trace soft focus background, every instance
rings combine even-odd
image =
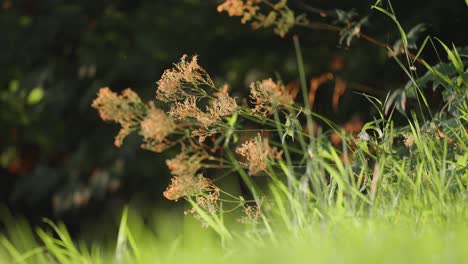
[[[162,195],[170,176],[165,167],[164,159],[172,153],[158,155],[140,149],[138,136],[129,137],[120,149],[113,146],[113,138],[119,127],[103,123],[90,105],[100,87],[108,86],[117,91],[131,86],[145,100],[154,99],[156,84],[164,69],[168,68],[184,54],[198,54],[200,63],[218,84],[229,83],[234,95],[246,95],[251,81],[269,77],[280,78],[286,83],[294,82],[298,76],[292,39],[292,34],[297,34],[302,44],[308,78],[312,79],[326,72],[332,72],[344,80],[350,88],[341,96],[337,110],[332,107],[333,83],[326,84],[318,90],[315,110],[342,124],[357,117],[364,121],[369,118],[370,108],[365,99],[353,92],[362,89],[375,96],[384,98],[387,92],[405,85],[405,77],[395,63],[388,58],[386,50],[358,39],[352,40],[350,48],[339,44],[339,37],[335,32],[295,29],[282,39],[267,29],[255,31],[235,18],[216,12],[217,1],[195,0],[74,0],[0,0],[0,204],[36,223],[43,217],[64,220],[73,232],[78,232],[81,227],[104,221],[106,216],[114,210],[129,202],[161,207],[181,206],[177,203],[165,201]],[[426,35],[436,36],[447,43],[453,42],[460,47],[468,44],[468,36],[462,28],[468,28],[468,11],[463,0],[430,1],[424,0],[394,0],[393,5],[402,25],[408,30],[421,22],[426,23],[427,30],[416,41],[420,44]],[[389,45],[393,45],[398,36],[394,23],[381,14],[371,13],[370,6],[374,1],[356,0],[290,0],[290,6],[298,13],[307,13],[305,6],[329,10],[335,9],[350,10],[354,8],[360,17],[370,15],[368,24],[363,27],[363,32]],[[334,22],[313,14],[308,14],[311,20]],[[440,96],[435,93],[428,97],[436,107]],[[438,61],[433,52],[424,55],[430,62]]]

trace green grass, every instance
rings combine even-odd
[[[11,217],[4,209],[1,217],[5,232],[0,237],[0,263],[253,263],[399,263],[462,263],[468,258],[468,212],[466,205],[468,198],[468,172],[467,168],[468,152],[468,133],[463,122],[466,115],[454,119],[456,124],[444,127],[445,122],[435,120],[421,127],[418,122],[409,122],[409,127],[394,129],[391,121],[369,123],[366,127],[371,128],[377,123],[385,128],[383,138],[373,137],[368,141],[358,141],[355,153],[355,165],[361,156],[368,160],[368,155],[373,155],[374,165],[360,161],[361,167],[353,169],[360,174],[352,174],[351,165],[340,162],[337,150],[327,145],[316,149],[313,158],[322,169],[313,175],[326,178],[330,181],[321,189],[322,199],[308,190],[300,190],[300,181],[291,180],[288,190],[288,180],[273,178],[267,189],[263,188],[262,216],[255,223],[240,224],[235,221],[238,216],[221,211],[211,214],[192,203],[198,213],[198,220],[181,212],[156,211],[144,221],[137,211],[124,208],[118,225],[112,225],[114,218],[100,225],[115,226],[113,235],[105,237],[96,232],[92,238],[72,240],[64,225],[45,220],[46,226],[33,230],[25,222]],[[401,134],[414,138],[414,144],[402,154],[396,151],[394,142]],[[364,191],[360,188],[362,179],[367,173],[370,177]],[[288,171],[288,166],[280,163],[275,172]],[[445,131],[446,137],[441,138],[434,126]]]
[[[413,208],[381,210],[378,216],[363,218],[345,214],[340,216],[333,214],[326,220],[315,221],[302,230],[297,236],[286,230],[275,229],[275,239],[271,240],[265,230],[249,228],[235,233],[233,239],[221,243],[220,238],[208,229],[200,228],[200,224],[189,219],[176,224],[170,217],[178,218],[173,215],[165,215],[166,221],[157,220],[152,227],[134,223],[127,226],[123,221],[114,250],[113,246],[105,247],[99,242],[73,245],[62,226],[57,228],[57,233],[46,235],[40,231],[42,243],[35,244],[34,239],[19,241],[16,232],[8,233],[15,249],[9,249],[4,239],[1,240],[2,248],[0,252],[2,263],[240,263],[372,263],[463,263],[468,256],[466,249],[468,245],[467,211],[462,204],[446,207],[448,214],[428,209],[418,211]],[[16,225],[22,230],[27,229],[26,225]],[[21,248],[25,244],[29,248]],[[134,213],[133,218],[139,218]]]

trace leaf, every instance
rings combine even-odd
[[[449,85],[453,85],[454,84],[452,80],[447,76],[436,69],[435,69],[429,65],[424,61],[422,61],[423,65],[433,74],[439,78],[444,82]]]
[[[290,114],[286,119],[286,123],[284,124],[285,128],[283,136],[281,138],[281,143],[284,144],[286,137],[286,136],[290,136],[292,139],[293,142],[294,140],[294,135],[296,128],[296,120],[292,114]]]
[[[31,25],[32,19],[30,16],[20,16],[19,21],[18,19],[18,24],[22,27],[29,27],[27,26]]]
[[[418,85],[421,87],[425,87],[430,83],[432,83],[432,89],[434,90],[438,88],[440,86],[444,86],[445,84],[441,79],[436,76],[433,72],[428,70],[424,75],[417,80]],[[441,63],[431,67],[433,68],[433,69],[438,71],[449,77],[454,77],[457,73],[457,71],[453,64]]]
[[[9,90],[13,93],[17,91],[19,87],[19,81],[17,80],[12,80],[11,82],[10,80],[9,86]]]
[[[344,41],[348,47],[349,47],[352,40],[355,36],[359,36],[359,34],[361,31],[361,27],[368,22],[368,17],[365,17],[360,20],[351,24],[351,26],[347,27],[344,29],[340,31],[339,36],[340,34],[339,44],[342,45]]]
[[[380,5],[381,4],[381,0],[377,0],[374,4],[374,6]],[[467,0],[467,1],[468,1],[468,0]]]
[[[235,125],[237,121],[238,115],[237,111],[236,113],[235,111],[231,117],[226,117],[227,122],[228,120],[229,128],[226,134],[226,136],[224,142],[224,146],[228,146],[232,138],[234,143],[236,143],[238,139],[237,135],[233,132],[235,132]]]
[[[365,130],[361,131],[358,135],[359,138],[364,141],[369,141],[371,139],[369,134],[365,131],[363,131]]]
[[[298,117],[301,112],[300,112],[295,116],[295,118],[293,114],[288,115],[285,124],[285,130],[281,140],[283,145],[285,142],[286,136],[288,136],[292,138],[292,141],[294,141],[294,135],[296,131],[296,130],[300,130],[300,125],[298,121],[297,120]]]
[[[5,167],[7,167],[17,156],[17,149],[13,146],[9,146],[0,153],[0,166]]]
[[[38,86],[38,87],[32,89],[27,98],[27,102],[29,105],[33,105],[39,103],[42,99],[44,95],[44,91],[42,87]]]
[[[237,121],[238,115],[237,111],[236,113],[235,111],[231,117],[226,117],[226,121],[227,120],[230,127],[234,127]]]
[[[284,144],[285,142],[286,136],[289,136],[293,138],[294,141],[294,129],[295,128],[291,127],[291,120],[289,118],[286,120],[285,127],[285,131],[281,139],[281,143]]]
[[[419,49],[418,53],[416,55],[413,60],[413,63],[418,59],[420,55],[427,43],[430,38],[428,35],[424,40],[422,44]]]
[[[458,52],[454,54],[449,48],[449,47],[444,44],[440,39],[436,38],[445,50],[449,58],[457,70],[460,74],[463,74],[463,64],[459,56],[455,56],[458,55]],[[456,49],[455,50],[456,52]]]

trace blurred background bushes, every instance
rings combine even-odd
[[[245,95],[250,82],[263,78],[279,76],[286,83],[294,81],[297,75],[295,56],[291,38],[292,34],[298,34],[302,43],[307,73],[310,79],[330,71],[355,87],[366,87],[371,94],[381,97],[391,90],[403,86],[405,77],[394,62],[388,58],[386,50],[354,38],[349,48],[338,44],[339,36],[334,32],[295,29],[283,39],[268,30],[252,31],[249,26],[240,24],[239,19],[215,12],[218,1],[192,0],[107,0],[103,1],[85,0],[66,1],[60,0],[1,0],[0,5],[0,164],[0,203],[36,222],[43,216],[62,219],[76,232],[83,223],[91,222],[108,211],[132,199],[157,206],[175,206],[163,200],[162,194],[170,177],[164,166],[165,156],[144,151],[139,148],[139,139],[131,136],[119,150],[113,146],[113,137],[119,128],[100,122],[97,112],[89,106],[100,87],[108,86],[115,90],[131,87],[146,100],[154,99],[156,84],[164,69],[168,68],[184,54],[198,54],[202,65],[219,84],[228,82],[235,95]],[[427,29],[419,41],[429,34],[460,46],[467,44],[468,8],[463,0],[433,1],[418,0],[408,1],[394,0],[393,4],[402,24],[407,30],[419,23],[426,23]],[[371,1],[289,0],[289,5],[298,13],[306,12],[304,5],[327,10],[337,9],[348,10],[354,9],[361,17],[370,15],[369,22],[362,31],[392,46],[399,35],[388,18],[370,11]],[[365,121],[371,109],[364,98],[347,89],[340,99],[339,109],[331,108],[333,84],[328,83],[318,90],[315,109],[341,124],[357,115]],[[315,14],[308,14],[311,20],[324,20]],[[431,53],[423,54],[434,62],[438,59]]]

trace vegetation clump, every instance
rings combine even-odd
[[[26,249],[15,237],[20,231],[7,221],[8,234],[0,236],[0,256],[16,262],[103,263],[110,260],[126,263],[183,262],[194,259],[215,263],[272,261],[276,262],[314,260],[318,262],[390,262],[412,259],[442,262],[459,262],[465,258],[467,229],[464,223],[468,215],[465,205],[468,198],[468,71],[466,66],[468,55],[454,45],[450,46],[435,38],[426,38],[416,54],[410,53],[409,37],[399,23],[390,2],[386,10],[378,0],[373,9],[391,18],[400,34],[400,45],[397,52],[385,45],[386,50],[408,78],[408,84],[382,98],[361,94],[374,106],[376,114],[371,121],[363,123],[358,120],[343,128],[311,110],[315,97],[314,85],[307,86],[300,43],[297,35],[294,40],[301,94],[285,85],[280,78],[259,80],[250,84],[250,97],[230,97],[227,84],[215,82],[194,56],[183,55],[178,63],[164,72],[158,82],[155,99],[145,104],[133,90],[127,88],[119,95],[106,87],[100,89],[92,105],[98,112],[102,120],[118,123],[121,127],[114,144],[120,148],[125,137],[134,132],[142,136],[142,148],[155,152],[179,152],[165,161],[172,178],[163,195],[170,201],[186,201],[188,209],[171,222],[156,218],[156,226],[149,226],[128,208],[122,212],[117,239],[112,252],[100,245],[85,246],[72,241],[64,226],[47,221],[52,233],[45,228],[36,231],[41,242]],[[274,32],[283,37],[295,26],[333,30],[337,27],[314,24],[303,15],[296,16],[285,1],[227,0],[218,6],[218,11],[242,18],[242,23],[250,22],[254,28],[274,26]],[[361,33],[366,19],[357,20],[338,12],[344,27],[338,30],[341,40],[349,44],[353,38],[372,40]],[[450,60],[431,65],[419,55],[429,42],[442,48]],[[443,105],[434,112],[427,101],[424,90],[442,89]],[[222,187],[224,178],[239,180],[246,190],[232,193]],[[170,228],[175,233],[133,231],[133,230]],[[187,225],[195,235],[190,237],[190,231],[177,231],[178,225]],[[404,119],[405,125],[397,125],[394,119],[397,114]],[[416,64],[426,70],[421,76],[414,70]],[[416,107],[407,106],[408,99],[418,103]],[[205,229],[193,224],[192,215]],[[340,94],[334,97],[333,105],[338,105]],[[453,247],[444,246],[441,241],[448,241]],[[325,74],[324,79],[334,78],[331,74]],[[178,213],[167,213],[171,218]],[[318,127],[318,122],[327,126]]]

